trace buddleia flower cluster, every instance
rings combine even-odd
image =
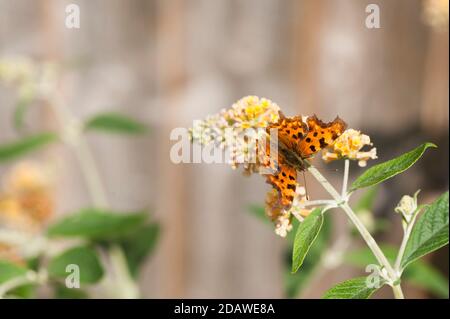
[[[25,57],[17,56],[12,56],[8,57],[0,57],[0,81],[6,84],[17,88],[19,97],[23,101],[30,101],[34,98],[44,98],[53,92],[57,82],[59,70],[59,66],[55,63],[51,62],[47,62],[37,63]]]
[[[273,188],[267,193],[265,203],[265,210],[266,214],[273,222],[275,226],[275,233],[281,237],[286,237],[287,233],[292,230],[292,218],[294,217],[301,220],[306,217],[311,213],[312,209],[309,209],[304,206],[307,201],[307,198],[305,188],[297,184],[296,191],[296,195],[294,198],[292,205],[289,209],[286,209],[279,204],[279,195],[277,190]]]
[[[278,105],[267,99],[254,96],[246,96],[235,103],[228,109],[222,109],[219,113],[207,117],[205,120],[195,121],[193,126],[190,130],[190,137],[192,141],[205,145],[213,143],[229,152],[229,162],[234,170],[241,164],[244,166],[244,174],[250,174],[258,171],[258,163],[255,150],[258,134],[265,134],[264,128],[270,124],[278,121],[280,109]]]
[[[255,96],[246,96],[235,103],[228,109],[222,109],[219,113],[209,116],[203,120],[195,121],[193,127],[189,130],[191,141],[204,145],[208,145],[212,143],[229,152],[229,162],[234,170],[242,164],[244,174],[261,173],[261,168],[265,168],[259,160],[255,150],[258,146],[258,140],[263,136],[267,138],[266,128],[271,124],[277,123],[281,116],[280,106],[268,99]],[[265,207],[266,215],[275,223],[275,233],[284,238],[292,228],[292,218],[294,217],[300,220],[307,216],[315,207],[306,207],[307,199],[305,188],[297,184],[294,198],[290,207],[283,207],[280,203],[280,194],[276,189],[272,189],[266,194]],[[323,151],[323,159],[327,162],[344,158],[358,161],[360,166],[364,166],[368,160],[376,158],[376,148],[366,151],[361,150],[366,146],[372,146],[369,136],[365,135],[358,131],[352,129],[348,129]],[[305,122],[308,117],[302,116]],[[254,132],[253,136],[247,132]]]
[[[322,159],[327,162],[328,162],[340,159],[344,159],[357,160],[360,167],[365,167],[369,159],[377,159],[376,148],[372,148],[366,152],[361,150],[366,146],[372,146],[372,144],[369,136],[361,133],[362,132],[352,129],[347,129],[342,135],[337,138],[335,142],[323,151],[322,155]]]

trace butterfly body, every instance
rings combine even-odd
[[[309,166],[308,159],[321,150],[334,142],[344,131],[347,124],[338,117],[333,122],[325,123],[318,119],[315,115],[307,118],[305,120],[298,116],[292,118],[288,118],[281,114],[279,121],[268,126],[266,131],[269,135],[273,134],[273,130],[276,130],[278,141],[278,145],[272,141],[267,144],[271,146],[266,151],[265,164],[273,170],[273,174],[267,174],[267,182],[273,186],[278,191],[280,200],[280,206],[289,209],[296,194],[297,180],[297,172],[305,170]],[[270,150],[276,147],[278,147],[277,152],[277,158],[270,160]]]
[[[288,148],[281,142],[279,145],[279,149],[278,150],[281,154],[282,158],[283,157],[286,164],[293,167],[298,171],[306,170],[308,163],[306,158],[302,158],[297,152],[292,150]]]

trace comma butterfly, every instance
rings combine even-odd
[[[267,183],[271,184],[279,193],[280,201],[280,205],[287,209],[291,207],[294,198],[296,194],[297,178],[297,171],[304,171],[307,167],[308,163],[306,160],[322,149],[331,144],[343,133],[347,126],[345,122],[337,116],[333,122],[325,123],[318,119],[315,115],[309,117],[304,120],[299,116],[288,118],[281,114],[278,122],[272,124],[267,127],[267,132],[269,136],[272,129],[277,129],[278,137],[278,158],[274,160],[270,161],[270,147],[277,147],[271,143],[266,143],[266,151],[263,157],[262,166],[271,168],[275,173],[267,174]]]

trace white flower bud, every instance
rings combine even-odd
[[[417,210],[417,195],[419,191],[415,193],[413,197],[406,195],[403,196],[395,209],[395,212],[398,213],[402,214],[403,217],[407,224],[408,223],[409,223],[415,214]]]

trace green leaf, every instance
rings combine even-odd
[[[46,145],[56,141],[58,138],[57,134],[53,133],[41,133],[35,135],[29,136],[14,142],[2,145],[0,145],[0,162],[4,162],[15,159],[25,154],[38,149]]]
[[[311,246],[317,237],[319,233],[323,223],[323,219],[322,210],[317,207],[313,212],[300,223],[297,229],[296,233],[293,247],[292,266],[292,272],[296,273],[301,266]]]
[[[292,267],[292,258],[293,248],[295,240],[296,235],[296,231],[292,231],[295,229],[296,230],[297,229],[299,224],[300,224],[299,220],[296,218],[292,218],[291,222],[292,226],[292,230],[288,232],[286,237],[286,241],[289,247],[290,248],[288,261],[289,265],[289,269],[293,268]],[[272,222],[272,229],[274,227]]]
[[[0,284],[1,284],[15,277],[22,276],[23,276],[27,273],[27,269],[25,267],[19,266],[10,262],[6,260],[0,260]]]
[[[308,253],[308,258],[305,259],[301,267],[301,270],[294,274],[291,272],[292,254],[293,249],[292,249],[295,236],[289,236],[290,234],[295,233],[291,231],[288,235],[289,243],[288,252],[288,258],[286,258],[286,269],[284,273],[284,286],[285,296],[288,298],[296,298],[303,288],[307,286],[312,275],[318,266],[324,251],[329,244],[332,231],[332,220],[329,218],[324,218],[323,226]],[[292,222],[298,224],[296,219]]]
[[[135,230],[144,223],[147,217],[145,212],[138,212],[126,214],[92,208],[86,208],[65,218],[48,228],[48,235],[51,237],[59,236],[70,237],[81,237],[99,240],[104,240],[120,238],[129,234]]]
[[[413,150],[398,157],[383,163],[376,165],[372,167],[367,170],[355,180],[351,186],[350,191],[378,184],[406,170],[410,167],[422,156],[426,149],[432,147],[434,148],[438,146],[431,143],[425,143]]]
[[[16,277],[25,276],[28,270],[27,268],[17,265],[6,260],[0,260],[0,287],[4,283]],[[33,284],[26,283],[8,292],[8,294],[18,297],[22,297],[25,298],[33,296],[34,289]]]
[[[127,261],[130,270],[133,275],[136,276],[140,266],[149,254],[151,254],[155,247],[159,237],[160,229],[159,224],[153,223],[144,226],[134,232],[126,238],[121,242]]]
[[[103,276],[104,272],[97,254],[93,248],[85,246],[72,248],[53,258],[50,262],[48,268],[49,275],[53,277],[64,279],[71,274],[70,270],[66,271],[68,265],[76,265],[79,267],[80,283],[94,283],[100,280]]]
[[[449,240],[449,214],[448,191],[443,194],[432,204],[426,207],[424,212],[420,218],[415,224],[408,241],[405,250],[402,260],[401,265],[403,269],[415,260],[448,244]]]
[[[261,206],[256,204],[252,204],[248,206],[248,211],[262,221],[268,224],[271,224],[271,222],[268,216],[266,215],[264,207]]]
[[[366,281],[366,277],[359,277],[357,278],[351,279],[340,283],[327,291],[323,297],[325,299],[368,299],[375,291],[380,288],[368,288]]]
[[[147,129],[146,125],[135,120],[120,114],[116,113],[100,113],[89,119],[85,124],[85,130],[99,130],[118,133],[137,134],[142,133],[146,133]]]
[[[402,275],[402,280],[425,289],[439,297],[444,298],[448,298],[449,293],[448,280],[431,265],[421,260],[416,260],[415,262],[411,263]],[[369,248],[364,248],[359,250],[348,252],[345,257],[345,263],[364,269],[368,264],[378,264],[373,254]],[[397,252],[397,248],[390,246],[382,246],[381,248],[388,260],[393,263],[396,257]]]

